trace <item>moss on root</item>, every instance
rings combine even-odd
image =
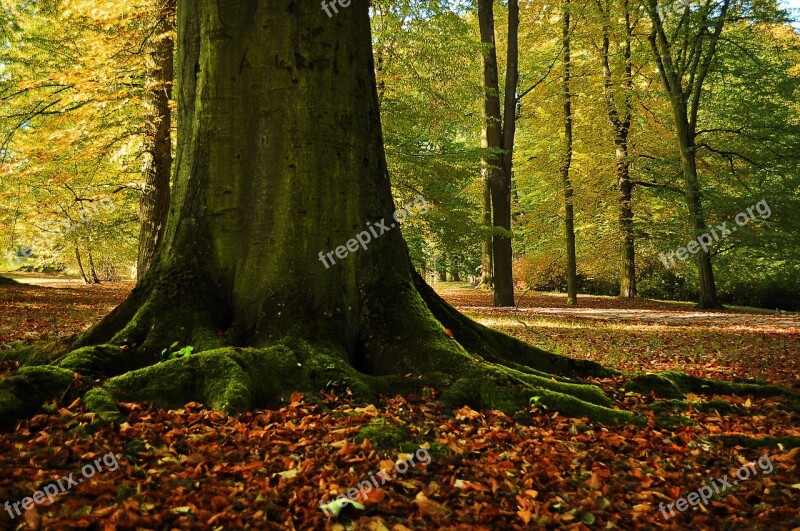
[[[140,368],[156,360],[143,356],[130,354],[130,352],[113,345],[101,345],[81,348],[70,352],[56,362],[55,366],[68,369],[85,375],[109,377]]]
[[[767,436],[759,438],[755,438],[743,435],[720,435],[711,437],[720,441],[726,446],[731,447],[738,446],[751,449],[766,448],[778,448],[779,446],[786,450],[800,447],[800,437],[792,436]]]
[[[379,419],[362,428],[354,438],[354,443],[361,444],[366,438],[374,448],[381,450],[389,450],[401,448],[409,444],[416,447],[413,443],[413,439],[409,431],[402,427],[396,426],[383,419]]]
[[[661,373],[636,376],[624,385],[625,390],[646,394],[653,393],[658,397],[674,399],[683,399],[687,393],[694,393],[712,395],[726,395],[766,397],[784,397],[795,401],[800,400],[800,394],[776,385],[727,382],[700,378],[673,371]]]
[[[592,361],[575,359],[547,352],[501,332],[486,327],[469,319],[441,298],[417,273],[414,273],[414,288],[420,295],[438,323],[452,332],[455,340],[467,351],[491,362],[511,366],[517,369],[550,378],[559,376],[570,377],[611,377],[619,373]]]
[[[510,415],[530,407],[532,398],[538,397],[537,402],[551,410],[577,418],[585,417],[593,421],[613,425],[626,423],[634,420],[634,415],[626,411],[614,409],[582,400],[572,395],[528,384],[503,375],[496,374],[463,378],[458,380],[443,393],[442,398],[449,407],[469,406],[476,410],[485,409],[496,409]]]
[[[292,392],[301,391],[315,393],[325,387],[347,387],[359,398],[371,400],[382,394],[396,394],[420,390],[427,385],[444,390],[444,400],[455,408],[467,404],[479,409],[492,408],[512,413],[528,408],[531,398],[537,395],[548,408],[564,414],[612,424],[627,422],[633,417],[630,413],[608,408],[613,402],[598,387],[571,382],[564,378],[546,378],[473,358],[447,336],[442,334],[450,356],[449,368],[412,379],[393,375],[373,376],[360,373],[349,364],[344,353],[336,348],[310,344],[299,339],[288,339],[271,347],[259,349],[229,347],[202,352],[128,371],[107,380],[101,388],[84,396],[87,407],[105,420],[118,421],[120,417],[114,400],[146,402],[162,408],[177,408],[190,401],[202,402],[209,407],[232,413],[283,402]],[[73,371],[94,375],[107,375],[143,361],[112,344],[78,349],[61,358],[53,368],[71,376]],[[21,411],[17,392],[3,397],[9,411]]]
[[[178,407],[189,401],[201,402],[210,407],[232,413],[272,404],[286,399],[292,392],[301,391],[315,392],[325,387],[328,382],[336,381],[349,388],[358,396],[374,398],[373,384],[377,382],[390,387],[397,384],[385,379],[375,379],[361,375],[345,362],[322,347],[313,347],[302,342],[295,342],[291,346],[285,342],[265,349],[240,349],[231,347],[203,352],[156,364],[109,379],[103,386],[111,395],[121,400],[142,401],[164,408]]]
[[[74,381],[74,374],[71,370],[50,366],[35,366],[22,368],[0,380],[0,427],[5,428],[11,427],[19,419],[30,415],[37,411],[46,400],[66,393]]]
[[[95,413],[101,420],[111,423],[120,423],[125,420],[125,416],[121,414],[117,403],[108,391],[101,387],[92,389],[83,396],[83,401],[87,411]]]

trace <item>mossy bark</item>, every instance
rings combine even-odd
[[[147,69],[145,80],[144,102],[149,118],[144,125],[143,165],[142,174],[144,185],[140,201],[140,227],[137,266],[137,277],[141,279],[149,268],[162,241],[169,208],[170,184],[172,161],[171,111],[170,104],[174,74],[174,40],[170,33],[174,27],[176,0],[157,0],[152,7],[157,10],[157,20],[153,31],[155,36],[146,55]]]

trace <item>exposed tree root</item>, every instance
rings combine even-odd
[[[61,368],[48,366],[33,366],[31,367],[22,367],[12,374],[0,380],[0,428],[10,427],[20,418],[28,416],[36,412],[44,401],[57,397],[62,397],[70,388],[75,380],[73,371]]]
[[[727,382],[700,378],[673,371],[638,376],[626,383],[625,389],[643,394],[653,393],[658,397],[677,399],[684,398],[687,393],[693,393],[711,395],[727,395],[742,396],[751,395],[757,397],[782,397],[794,401],[800,401],[800,393],[782,387],[777,385]]]
[[[776,448],[782,445],[784,451],[800,447],[800,437],[792,436],[768,436],[757,438],[750,437],[743,435],[720,435],[711,437],[721,441],[724,445],[729,447],[738,446],[751,449],[764,448]]]

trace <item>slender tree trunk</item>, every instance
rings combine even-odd
[[[90,284],[91,283],[84,270],[78,244],[76,242],[74,250],[75,250],[75,254],[78,267],[80,272],[83,279],[86,284]]]
[[[492,188],[494,226],[503,228],[505,233],[495,235],[493,245],[495,295],[494,306],[514,306],[513,259],[511,232],[511,202],[513,167],[513,156],[515,143],[518,72],[518,55],[519,11],[518,0],[509,0],[508,7],[507,59],[504,96],[504,104],[501,139],[502,143],[502,172],[496,175],[497,181]]]
[[[631,24],[628,0],[622,0],[625,25],[624,60],[624,92],[622,113],[618,111],[613,90],[613,77],[609,60],[610,50],[610,26],[612,18],[612,5],[610,1],[596,0],[603,21],[602,35],[601,59],[604,82],[604,93],[609,121],[614,131],[620,231],[621,238],[619,280],[621,297],[632,298],[637,296],[635,265],[635,238],[633,224],[632,193],[633,186],[630,178],[629,141],[628,141],[632,117],[632,96],[633,90],[631,44],[633,30]]]
[[[681,150],[681,164],[685,182],[686,199],[689,210],[691,228],[695,237],[705,234],[708,230],[702,205],[702,198],[696,163],[696,147],[694,143],[690,125],[676,116],[676,121],[679,125],[678,130],[678,138]],[[715,309],[721,306],[718,300],[710,253],[698,252],[697,257],[699,276],[699,308]],[[680,105],[672,105],[676,107]]]
[[[451,269],[450,274],[450,280],[454,282],[460,282],[460,274],[458,270],[459,269]]]
[[[633,226],[632,191],[633,187],[629,176],[628,145],[626,141],[617,147],[617,182],[619,193],[619,206],[620,210],[619,221],[621,237],[620,254],[620,270],[619,274],[620,288],[620,297],[627,298],[635,298],[637,294],[635,259],[635,238]]]
[[[100,284],[101,282],[96,270],[93,259],[93,255],[91,249],[91,242],[87,246],[87,254],[89,263],[90,277],[93,284]]]
[[[140,280],[150,267],[157,251],[163,239],[169,206],[172,158],[171,119],[170,101],[172,97],[174,46],[174,40],[171,34],[174,23],[176,0],[154,0],[159,8],[158,20],[154,29],[154,41],[147,56],[147,70],[145,86],[145,105],[150,116],[145,124],[143,174],[144,185],[140,201],[140,228],[137,267],[137,275]]]
[[[490,191],[494,232],[492,236],[492,258],[495,306],[514,306],[512,264],[510,198],[510,179],[506,180],[506,172],[504,168],[503,120],[500,106],[498,66],[494,33],[495,29],[492,0],[479,0],[479,26],[483,48],[485,137],[488,150],[484,160],[484,166]],[[515,87],[517,74],[512,74]],[[515,117],[512,111],[511,120]]]
[[[573,202],[574,192],[570,177],[570,171],[573,153],[573,126],[571,88],[571,53],[570,0],[564,0],[563,7],[563,26],[562,30],[563,54],[563,94],[564,116],[564,152],[561,170],[561,177],[564,197],[565,211],[565,238],[567,262],[566,267],[568,304],[577,306],[577,273],[576,246],[574,226],[574,209]]]
[[[679,33],[667,30],[656,0],[649,0],[645,4],[652,23],[649,40],[664,86],[672,107],[679,149],[687,203],[694,237],[702,236],[707,228],[702,206],[702,193],[697,171],[695,138],[704,82],[709,72],[715,56],[716,48],[727,20],[730,0],[722,0],[710,11],[702,10],[697,14],[686,7],[677,23],[685,30]],[[719,308],[711,259],[709,253],[701,252],[697,257],[700,295],[699,304],[700,308]],[[698,16],[702,19],[695,33],[690,33],[692,16]]]
[[[492,215],[491,192],[488,177],[488,169],[484,165],[482,182],[483,188],[482,218],[482,224],[485,229],[486,234],[483,240],[482,249],[481,274],[479,285],[488,288],[493,288],[492,232],[493,227],[492,220]],[[482,147],[485,149],[489,147],[486,141],[486,129],[484,126],[482,137]]]

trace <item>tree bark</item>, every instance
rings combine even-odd
[[[158,19],[153,29],[154,39],[147,56],[147,68],[144,99],[149,118],[145,124],[143,167],[143,188],[140,200],[140,227],[137,269],[137,275],[140,280],[150,267],[164,236],[169,206],[172,158],[171,113],[170,104],[174,74],[174,40],[171,33],[174,27],[176,0],[156,0]]]
[[[492,214],[491,191],[489,182],[487,162],[484,159],[482,171],[483,175],[482,179],[483,191],[482,216],[481,219],[485,232],[482,245],[481,275],[479,285],[488,288],[493,288],[493,274],[492,276],[493,265],[492,230],[493,232]],[[488,143],[486,139],[487,130],[485,124],[482,133],[482,147],[484,150],[488,148]]]
[[[635,265],[635,238],[633,224],[632,193],[633,187],[630,177],[629,135],[632,118],[632,97],[633,89],[631,44],[633,33],[628,0],[623,0],[622,5],[625,27],[625,35],[623,48],[624,60],[624,92],[622,113],[617,108],[613,91],[614,82],[609,59],[610,47],[611,2],[607,0],[596,0],[602,19],[602,35],[601,58],[604,86],[604,92],[609,123],[614,131],[620,231],[621,236],[619,281],[620,285],[620,297],[633,298],[637,296]]]
[[[77,263],[78,267],[83,279],[86,284],[90,284],[91,283],[84,270],[81,257],[78,243],[76,241],[74,249]]]
[[[563,50],[563,78],[564,134],[564,152],[561,169],[561,176],[565,209],[565,240],[567,261],[566,266],[568,304],[577,306],[577,273],[576,246],[574,226],[574,192],[570,176],[570,172],[573,153],[573,126],[571,84],[571,48],[570,0],[564,0],[563,5],[562,36]]]
[[[503,228],[504,232],[495,236],[493,243],[495,298],[495,306],[514,306],[513,255],[511,233],[511,203],[513,168],[513,158],[515,143],[516,121],[519,51],[518,41],[519,27],[519,11],[518,0],[508,0],[507,58],[504,97],[504,106],[502,124],[502,171],[499,179],[492,188],[494,225]]]
[[[87,253],[89,264],[91,283],[96,284],[100,284],[101,282],[96,270],[94,263],[93,256],[91,248],[91,242],[87,242]]]
[[[515,112],[507,113],[504,118],[501,114],[498,66],[495,39],[495,26],[492,0],[479,0],[478,7],[480,35],[483,46],[485,146],[487,150],[484,162],[491,202],[493,232],[492,237],[492,274],[494,286],[494,306],[514,306],[512,262],[513,258],[511,242],[511,165],[510,160],[513,154],[513,139],[515,128]],[[509,62],[507,70],[506,101],[512,100],[511,108],[516,109],[517,59],[518,8],[515,0],[509,2]],[[510,146],[505,144],[511,138]],[[509,160],[506,166],[506,156]]]

